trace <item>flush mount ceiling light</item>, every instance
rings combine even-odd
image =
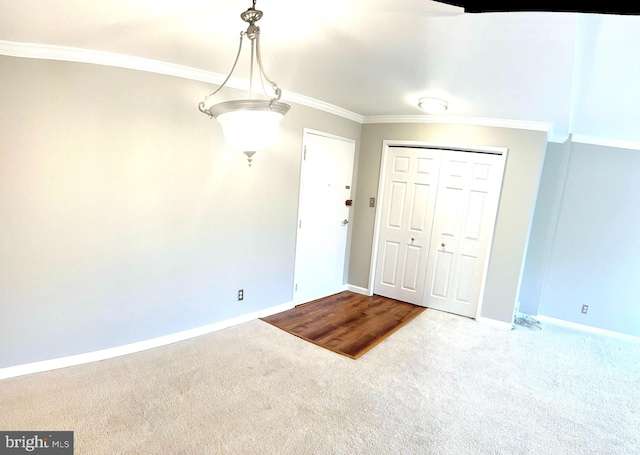
[[[424,110],[428,113],[440,113],[446,111],[448,108],[448,102],[442,99],[430,97],[423,97],[418,100],[418,106]]]
[[[275,82],[269,79],[265,73],[262,65],[260,49],[260,28],[254,24],[263,17],[263,12],[255,9],[256,0],[253,0],[253,6],[241,14],[241,19],[249,24],[247,30],[240,33],[240,41],[237,55],[231,71],[220,87],[204,99],[198,106],[199,110],[211,118],[216,118],[221,125],[225,139],[230,145],[246,154],[250,166],[255,153],[271,144],[276,137],[279,123],[291,106],[280,101],[282,92]],[[245,36],[251,41],[251,48],[249,82],[249,98],[223,102],[206,107],[207,100],[220,91],[229,80],[235,69],[241,53],[243,40]],[[254,99],[253,82],[254,62],[257,62],[258,74],[264,91],[264,81],[268,82],[274,92],[274,97],[269,100],[267,94],[263,93],[265,99]]]

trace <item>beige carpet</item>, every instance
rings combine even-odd
[[[426,311],[356,362],[292,336],[264,322],[257,321],[162,348],[87,365],[0,381],[0,430],[75,430],[76,454],[536,454],[638,454],[640,445],[640,344],[543,325],[541,332],[523,329],[511,332],[437,311]]]

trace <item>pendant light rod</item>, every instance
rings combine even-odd
[[[251,56],[250,60],[249,81],[249,98],[251,99],[253,96],[253,76],[254,58],[255,46],[255,42],[253,39],[251,42]]]
[[[263,12],[255,9],[256,0],[253,0],[253,6],[241,14],[241,19],[249,24],[247,30],[240,33],[240,38],[238,50],[235,60],[230,72],[227,76],[224,81],[216,90],[205,97],[203,101],[199,103],[198,107],[201,112],[212,118],[215,117],[206,106],[208,99],[218,93],[227,83],[235,70],[241,54],[243,41],[246,35],[251,41],[250,71],[249,76],[249,97],[253,97],[253,83],[254,59],[257,63],[258,69],[262,77],[270,84],[275,96],[270,100],[272,105],[281,100],[282,92],[276,82],[270,79],[267,75],[263,67],[260,48],[260,28],[254,24],[263,17]]]
[[[234,63],[230,72],[226,78],[220,86],[213,92],[207,95],[202,102],[199,103],[198,107],[201,112],[207,114],[211,118],[213,118],[213,114],[205,107],[208,99],[218,93],[226,84],[232,75],[236,67],[240,57],[241,53],[243,40],[243,36],[245,32],[241,32],[240,37],[238,51]]]

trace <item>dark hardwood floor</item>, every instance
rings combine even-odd
[[[379,296],[370,297],[346,291],[328,297],[304,304],[290,310],[264,318],[262,320],[290,333],[320,346],[349,357],[356,359],[361,356],[394,332],[420,314],[426,308]]]

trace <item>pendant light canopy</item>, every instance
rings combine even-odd
[[[221,125],[225,139],[230,145],[246,154],[250,165],[256,152],[268,146],[276,139],[278,127],[281,120],[290,108],[288,104],[279,101],[281,97],[282,92],[275,82],[268,78],[262,66],[260,48],[260,28],[254,24],[263,16],[263,12],[255,9],[256,0],[253,0],[253,6],[240,15],[242,20],[249,24],[248,29],[240,34],[240,41],[237,56],[230,73],[220,87],[199,103],[199,110],[211,118],[216,118]],[[233,74],[241,54],[243,40],[245,36],[251,41],[251,54],[249,79],[250,85],[249,98],[240,100],[228,101],[215,104],[207,108],[206,101],[222,89]],[[274,97],[270,99],[264,93],[264,99],[253,99],[253,74],[254,62],[257,62],[258,74],[261,80],[269,83],[274,92]]]

